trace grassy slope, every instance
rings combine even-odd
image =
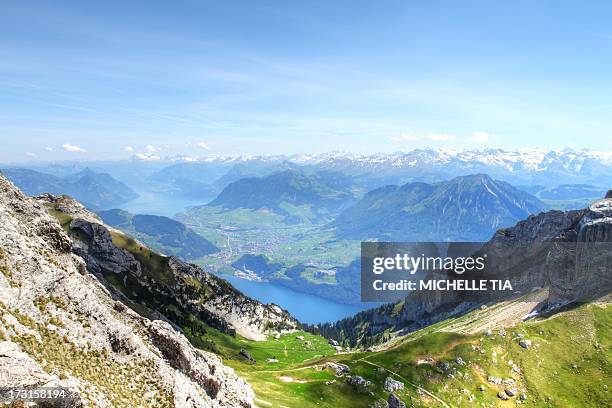
[[[549,318],[532,320],[506,329],[503,337],[496,332],[490,337],[481,333],[473,335],[443,332],[450,322],[444,322],[411,334],[386,351],[335,355],[324,339],[305,333],[286,334],[279,339],[258,343],[228,336],[209,330],[205,336],[215,345],[227,364],[233,367],[252,384],[256,392],[259,406],[285,407],[366,407],[377,398],[387,398],[388,394],[381,388],[385,378],[389,375],[405,383],[407,389],[399,394],[406,403],[412,402],[416,406],[492,406],[507,407],[517,405],[517,398],[501,402],[496,393],[512,387],[490,384],[487,380],[488,375],[514,380],[519,393],[524,392],[528,398],[522,406],[583,407],[603,407],[608,403],[606,386],[612,388],[612,365],[611,342],[612,314],[610,308],[593,305],[585,305]],[[349,365],[352,373],[360,375],[373,382],[372,395],[358,394],[349,387],[343,378],[336,378],[331,370],[322,370],[321,365],[327,361],[337,361]],[[247,349],[258,362],[254,364],[246,362],[237,355],[241,348]],[[533,347],[527,351],[518,345],[520,335],[533,341]],[[436,365],[441,361],[448,363],[451,369],[445,372]],[[313,344],[308,349],[296,335],[302,335]],[[456,357],[460,357],[467,363],[462,366],[456,363]],[[265,360],[275,356],[280,362],[270,363]],[[517,366],[518,370],[513,372],[510,362]],[[198,339],[190,338],[198,346]],[[470,320],[469,315],[460,319]],[[482,384],[484,391],[478,390]]]

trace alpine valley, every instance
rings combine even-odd
[[[482,174],[454,177],[445,181],[407,182],[393,187],[379,186],[369,192],[359,177],[334,170],[311,170],[298,167],[231,182],[208,204],[188,209],[178,218],[188,225],[162,217],[147,218],[118,210],[96,214],[68,195],[39,194],[29,198],[2,175],[0,180],[0,387],[54,386],[70,389],[71,406],[114,407],[434,407],[507,406],[606,407],[612,376],[610,293],[612,278],[609,267],[598,268],[591,265],[610,265],[612,237],[612,191],[582,208],[569,211],[548,210],[540,199],[501,180]],[[338,275],[355,282],[355,239],[401,237],[396,227],[419,222],[438,239],[482,239],[491,254],[501,257],[509,254],[494,252],[497,244],[517,244],[504,271],[484,272],[490,279],[511,278],[519,285],[511,295],[484,295],[476,301],[458,296],[442,301],[437,293],[424,293],[335,322],[313,325],[302,324],[279,305],[262,303],[244,295],[221,277],[217,263],[257,278],[336,286],[330,293],[341,293]],[[571,265],[563,262],[565,245],[588,244]],[[376,208],[401,222],[392,225],[366,223],[369,218],[383,219]],[[197,250],[206,251],[199,266],[180,259],[195,256]],[[254,249],[274,245],[271,252],[243,251],[250,239]],[[341,267],[321,269],[316,262],[335,263]],[[537,243],[538,250],[526,251],[519,244]],[[542,258],[552,262],[552,268],[539,268]],[[285,259],[304,260],[288,268]],[[470,223],[469,213],[478,215],[478,223]]]

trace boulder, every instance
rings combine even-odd
[[[503,391],[501,391],[497,393],[497,397],[500,399],[505,401],[509,399],[508,395]]]
[[[347,383],[354,389],[359,393],[367,393],[369,392],[372,385],[372,383],[368,380],[367,380],[360,376],[356,375],[347,378]]]
[[[509,397],[513,397],[516,396],[518,392],[517,388],[507,388],[506,390],[505,388],[505,392]]]
[[[384,385],[383,387],[385,391],[390,392],[400,391],[404,389],[404,384],[388,376],[385,380]]]
[[[346,365],[339,363],[331,362],[327,362],[324,366],[324,368],[326,368],[330,369],[334,371],[336,376],[341,376],[350,372],[350,368]]]
[[[439,361],[436,365],[439,369],[445,372],[446,372],[450,371],[451,367],[451,365],[447,362],[443,361]]]
[[[239,355],[248,361],[254,363],[256,363],[256,361],[248,351],[244,349],[241,349],[239,353]]]
[[[393,394],[390,394],[387,401],[388,403],[389,408],[406,408],[406,405],[399,397],[392,393]]]
[[[492,376],[489,376],[487,380],[490,383],[496,385],[501,385],[503,380],[501,378]]]
[[[519,345],[523,348],[526,349],[530,349],[532,344],[531,340],[526,339],[522,339],[519,341]]]

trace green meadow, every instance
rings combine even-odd
[[[405,384],[405,389],[397,394],[408,406],[423,407],[519,406],[542,407],[602,407],[608,405],[608,388],[612,387],[612,366],[611,341],[612,315],[608,307],[588,304],[545,318],[538,318],[487,334],[479,333],[469,335],[446,331],[451,327],[471,322],[471,314],[426,328],[394,341],[382,351],[341,353],[337,354],[324,338],[303,332],[290,333],[262,342],[256,342],[220,333],[212,329],[197,337],[189,336],[194,345],[220,353],[226,364],[231,366],[253,386],[259,407],[366,407],[378,399],[387,399],[389,394],[383,388],[384,380],[389,376]],[[372,383],[367,392],[358,392],[346,382],[349,375],[359,375]],[[329,361],[345,364],[351,369],[348,375],[337,377],[332,369],[325,366]],[[517,395],[505,401],[497,396],[507,389],[516,389]],[[520,339],[529,339],[533,344],[528,350],[519,345]],[[241,350],[247,351],[255,361],[248,361],[239,354]],[[496,384],[489,381],[493,376],[507,383]]]

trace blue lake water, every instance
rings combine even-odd
[[[266,282],[258,282],[240,278],[230,275],[219,276],[228,281],[239,290],[248,296],[265,303],[274,303],[287,310],[301,322],[312,324],[336,321],[345,317],[351,316],[363,310],[376,306],[371,304],[349,305],[339,303],[313,295],[299,292],[292,289]]]
[[[138,191],[139,197],[122,205],[118,206],[122,209],[135,214],[142,214],[157,215],[169,217],[173,217],[176,213],[181,212],[188,207],[202,205],[208,201],[202,201],[178,198],[168,195],[144,191]]]

